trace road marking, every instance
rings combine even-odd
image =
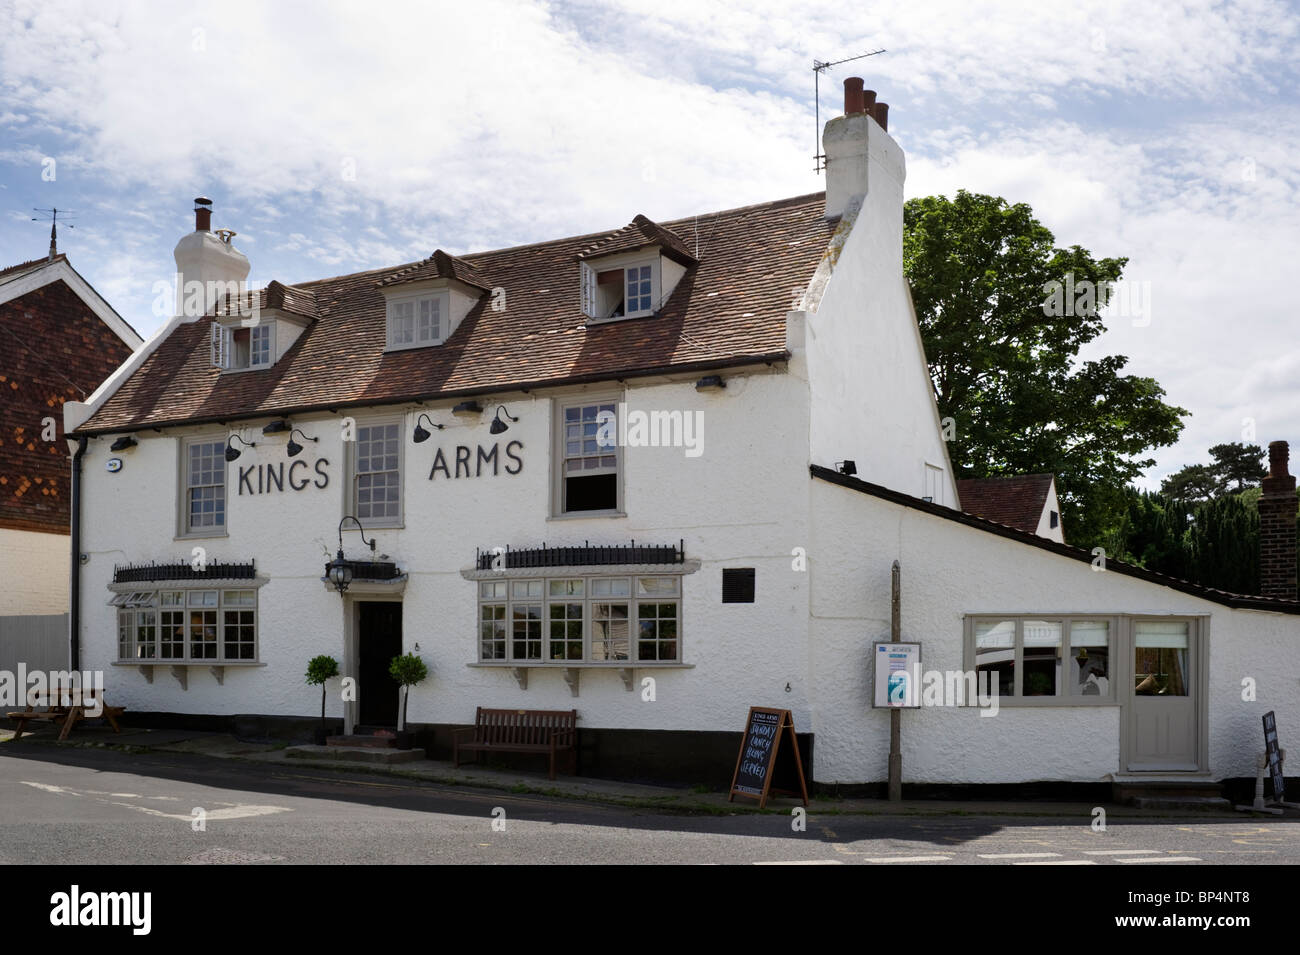
[[[926,855],[924,856],[869,857],[862,860],[869,863],[909,863],[943,861],[951,861],[952,855]]]
[[[1046,861],[1017,862],[1012,864],[1020,866],[1041,865],[1097,865],[1098,863],[1092,860],[1050,860]]]
[[[752,863],[754,865],[842,865],[845,863],[839,860],[797,860],[795,861],[760,861]]]
[[[1027,852],[1025,853],[1000,853],[978,854],[978,858],[989,859],[1023,859],[1059,857],[1061,853],[1051,852]]]
[[[1130,858],[1122,858],[1118,860],[1121,863],[1129,864],[1142,863],[1187,862],[1198,861],[1204,861],[1197,857],[1175,856],[1170,856],[1168,857],[1152,857]]]
[[[1109,849],[1107,850],[1084,850],[1084,855],[1118,856],[1123,855],[1151,855],[1158,854],[1158,850],[1126,849]]]

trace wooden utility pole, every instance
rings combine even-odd
[[[901,707],[892,707],[890,713],[890,748],[888,762],[888,800],[893,801],[902,801],[901,712]],[[891,576],[891,642],[898,644],[901,640],[901,574],[900,563],[896,560],[892,563]]]

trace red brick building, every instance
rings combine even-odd
[[[63,254],[0,269],[0,572],[8,584],[0,594],[0,615],[65,613],[68,600],[69,452],[63,433],[63,402],[86,399],[141,343],[141,338],[73,268]]]

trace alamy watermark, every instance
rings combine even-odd
[[[104,671],[63,671],[27,670],[25,663],[19,663],[17,671],[0,670],[0,707],[14,707],[19,705],[40,706],[83,706],[84,716],[95,717],[102,715],[104,682]]]
[[[596,444],[602,448],[625,447],[682,447],[686,457],[699,457],[703,452],[704,411],[675,409],[629,410],[626,402],[619,402],[617,413],[602,410],[597,416]]]

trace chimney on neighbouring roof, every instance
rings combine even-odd
[[[234,235],[226,229],[224,238],[211,232],[212,201],[204,196],[195,200],[195,230],[182,236],[174,250],[177,273],[176,314],[196,318],[206,315],[219,297],[243,294],[250,267],[248,259],[228,239]]]
[[[1296,478],[1288,473],[1289,445],[1284,440],[1269,443],[1269,475],[1262,480],[1262,493],[1258,506],[1260,522],[1260,586],[1262,595],[1297,600],[1297,542],[1296,523],[1297,511]]]
[[[205,197],[198,197],[194,200],[195,204],[195,216],[196,224],[195,231],[202,232],[211,232],[211,225],[212,201]]]
[[[888,105],[876,101],[876,91],[864,89],[862,77],[850,77],[844,81],[845,97],[845,115],[830,119],[823,132],[823,151],[825,155],[826,199],[825,216],[831,218],[842,215],[854,197],[871,196],[867,203],[877,218],[883,216],[891,230],[896,223],[901,243],[902,187],[905,176],[905,163],[902,151],[887,131]]]

